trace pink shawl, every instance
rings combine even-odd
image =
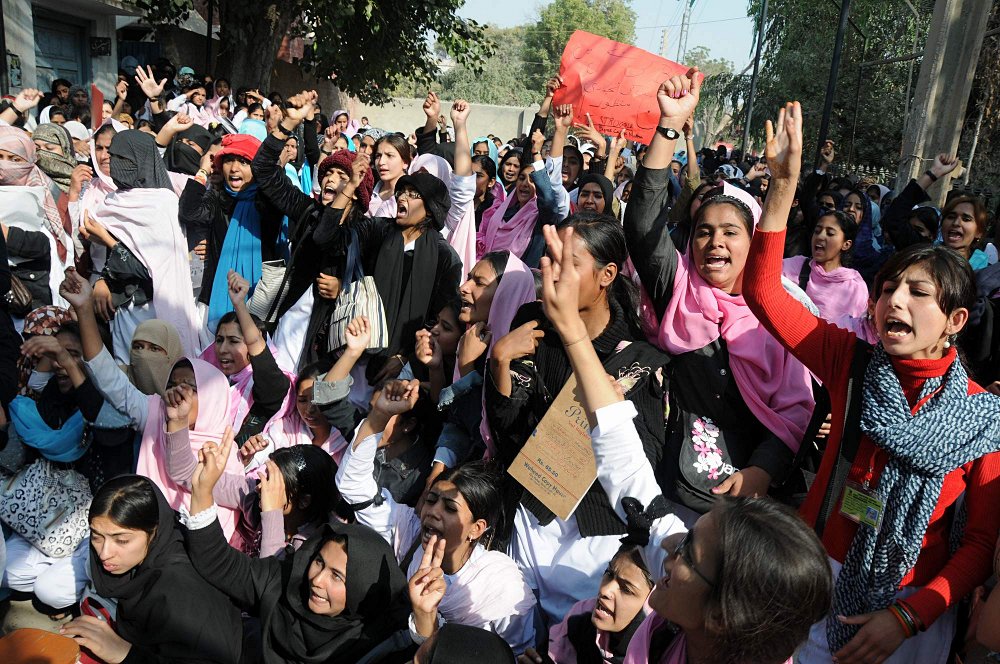
[[[253,365],[249,363],[242,370],[228,377],[230,385],[230,396],[227,423],[238,433],[254,402],[252,393],[253,383]],[[278,411],[269,419],[264,428],[265,433],[271,425],[281,419],[292,414],[298,417],[295,405],[296,396],[295,391],[296,375],[282,371],[290,383],[289,388]],[[246,466],[245,471],[248,475],[265,463],[268,456],[279,447],[272,439],[272,444],[257,454],[251,462]],[[200,355],[200,359],[221,370],[213,343],[210,343]],[[275,350],[269,347],[268,352],[275,354]]]
[[[199,348],[200,317],[195,307],[186,240],[178,222],[178,197],[172,192],[164,189],[140,188],[108,194],[90,213],[92,218],[106,228],[134,254],[148,268],[153,284],[153,305],[157,318],[171,324],[177,330],[186,354],[194,358]]]
[[[104,174],[100,169],[96,161],[96,145],[93,135],[90,140],[91,166],[95,174],[84,192],[79,204],[79,218],[77,222],[79,226],[83,225],[86,213],[90,212],[103,202],[108,194],[117,191],[117,187],[109,175]],[[101,245],[95,243],[90,246],[90,254],[95,272],[101,272],[105,265],[107,253],[106,248]],[[117,132],[125,129],[118,129],[122,124],[110,119],[103,124],[113,124]]]
[[[161,490],[172,508],[178,510],[182,505],[190,509],[190,492],[172,481],[167,473],[166,462],[168,452],[165,429],[165,411],[161,397],[157,395],[150,395],[148,403],[148,414],[142,437],[137,464],[137,473],[151,479]],[[226,414],[229,407],[229,393],[227,379],[218,369],[199,359],[190,359],[195,374],[198,391],[198,412],[195,428],[189,432],[191,448],[195,454],[207,442],[219,443],[227,425]],[[238,511],[219,507],[219,520],[228,541],[234,535],[238,518]],[[234,445],[234,449],[227,463],[226,472],[243,475],[243,468]]]
[[[485,356],[490,357],[494,345],[499,339],[508,334],[515,315],[522,305],[536,300],[534,277],[528,267],[514,254],[509,253],[503,276],[495,291],[488,318],[488,327],[491,333],[491,340]],[[493,458],[496,452],[486,414],[485,392],[484,390],[480,434],[486,446],[486,459]]]
[[[688,252],[678,256],[677,270],[674,276],[673,295],[659,324],[657,337],[652,341],[667,352],[675,355],[700,349],[721,337],[725,340],[730,357],[730,366],[742,396],[752,413],[793,451],[797,451],[814,408],[809,374],[805,367],[765,330],[747,306],[742,296],[729,294],[708,284],[698,273]],[[754,215],[755,226],[760,214],[760,208],[746,192],[726,184],[725,193],[746,203]]]
[[[794,256],[783,260],[783,274],[794,283],[799,284],[799,275],[806,260],[810,261],[810,275],[805,291],[819,310],[821,317],[832,322],[841,316],[850,316],[855,317],[864,315],[867,310],[869,295],[868,288],[862,276],[855,270],[844,266],[828,272],[816,262],[803,256]]]
[[[568,623],[570,618],[578,615],[591,614],[597,602],[596,596],[578,602],[574,605],[559,624],[553,626],[549,631],[548,654],[550,659],[556,664],[574,664],[577,660],[576,650],[570,641],[568,631]],[[610,637],[606,631],[596,630],[596,645],[606,661],[610,661],[612,655],[608,649]]]
[[[311,431],[298,414],[297,408],[281,419],[272,419],[266,427],[265,432],[267,436],[273,443],[274,450],[297,445],[313,445],[313,435]],[[348,442],[337,428],[333,427],[328,438],[320,447],[329,454],[339,466],[347,446]]]
[[[479,258],[492,251],[507,250],[520,257],[527,248],[534,232],[534,227],[538,216],[537,201],[534,197],[517,211],[509,221],[504,221],[505,212],[511,204],[516,204],[517,197],[513,191],[503,200],[497,200],[483,215],[477,238],[477,257]]]

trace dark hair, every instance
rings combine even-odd
[[[117,132],[112,124],[108,123],[101,126],[98,130],[94,132],[93,137],[95,144],[99,137],[106,133],[111,132],[117,133]]]
[[[264,110],[262,104],[258,102],[254,102],[247,107],[247,116],[249,117],[250,115],[258,110],[263,111]]]
[[[639,299],[637,289],[633,282],[622,274],[628,255],[622,224],[609,214],[586,211],[578,211],[561,223],[560,228],[569,226],[574,228],[575,235],[581,239],[594,259],[596,268],[601,269],[612,263],[617,266],[617,274],[609,289],[608,298],[615,301],[620,307],[629,330],[637,339],[643,338],[641,322],[638,315]]]
[[[331,456],[321,448],[310,444],[302,444],[278,449],[270,455],[271,460],[277,465],[284,479],[285,489],[289,502],[295,504],[304,496],[310,496],[309,504],[303,510],[308,522],[326,522],[341,498],[334,481],[337,468]]]
[[[885,282],[897,280],[904,271],[913,266],[918,265],[924,268],[934,281],[937,288],[937,304],[946,315],[964,307],[970,309],[974,306],[977,295],[974,275],[968,260],[955,251],[942,245],[921,244],[912,245],[893,254],[876,275],[871,297],[876,300],[880,297]]]
[[[447,481],[455,485],[469,507],[473,520],[483,519],[488,526],[484,534],[489,534],[485,548],[489,548],[489,544],[502,516],[502,496],[500,490],[501,480],[496,468],[491,462],[481,460],[469,462],[445,471],[439,475],[435,482]]]
[[[343,112],[338,113],[332,118],[335,123],[340,116],[344,116],[349,120],[350,116],[349,115],[346,111],[341,111]]]
[[[214,81],[214,85],[216,85],[221,82],[224,82],[231,87],[231,83],[230,83],[229,79],[228,79],[224,77],[217,77]]]
[[[238,317],[235,311],[229,311],[220,318],[215,329],[215,334],[218,335],[220,329],[223,324],[235,323],[242,330]],[[266,335],[266,329],[261,319],[251,313],[251,319],[262,335]]]
[[[853,217],[840,210],[834,211],[827,211],[820,215],[817,221],[817,227],[820,220],[827,217],[833,217],[843,232],[846,240],[852,241],[856,238],[859,228]]]
[[[387,134],[378,140],[374,147],[374,153],[378,152],[379,147],[383,142],[387,143],[391,146],[398,152],[405,163],[408,165],[412,162],[412,154],[410,146],[406,139],[401,134]]]
[[[82,338],[80,326],[77,321],[70,320],[63,323],[55,334],[56,337],[65,334],[74,336],[78,342],[82,344]]]
[[[826,551],[812,530],[790,509],[768,498],[725,498],[712,507],[719,538],[718,565],[705,607],[705,628],[721,652],[716,653],[717,661],[758,663],[785,661],[807,637],[811,626],[825,616],[829,610],[832,594],[832,577]]]
[[[56,93],[58,87],[63,86],[70,88],[72,87],[72,83],[66,79],[62,78],[57,78],[52,80],[50,89],[53,94]]]
[[[753,214],[749,207],[740,200],[726,194],[724,186],[720,185],[708,192],[703,196],[702,204],[696,212],[695,217],[692,221],[692,226],[696,226],[699,220],[706,210],[714,205],[720,205],[725,204],[736,210],[744,224],[748,234],[753,235],[754,223]],[[689,242],[692,240],[695,234],[692,227],[692,233],[690,235]]]
[[[51,105],[49,108],[51,109],[49,113],[50,123],[52,120],[53,115],[59,115],[66,119],[66,114],[65,110],[61,107],[56,105]]]
[[[331,366],[328,361],[316,361],[305,366],[298,374],[296,384],[296,389],[305,380],[316,378],[319,374],[324,374],[330,370]]]
[[[988,213],[985,205],[979,197],[964,195],[960,195],[948,200],[942,211],[941,217],[942,221],[950,214],[954,211],[957,206],[961,204],[970,204],[973,208],[973,215],[981,240],[986,236],[987,230]],[[975,242],[972,247],[975,248]]]
[[[609,567],[613,567],[618,559],[626,558],[640,569],[647,584],[650,590],[654,586],[655,582],[651,572],[648,568],[646,560],[644,558],[643,549],[637,545],[633,544],[625,544],[618,550],[609,563]]]
[[[703,180],[696,188],[688,202],[687,217],[693,222],[691,211],[692,204],[701,194],[704,199],[704,193],[707,193],[709,190],[717,188],[711,183]]]
[[[502,181],[502,176],[503,168],[507,161],[515,157],[518,159],[519,165],[522,161],[523,151],[519,148],[511,148],[500,160],[497,171]]]
[[[938,232],[940,224],[940,217],[938,212],[935,208],[928,206],[920,206],[911,210],[909,214],[910,219],[916,219],[924,226],[928,229],[931,237],[930,241],[933,241]]]
[[[94,494],[89,511],[89,521],[104,516],[117,525],[129,529],[140,530],[151,536],[155,533],[159,522],[159,505],[156,493],[149,479],[135,475],[123,475],[107,481]]]
[[[487,253],[481,257],[480,261],[488,261],[496,276],[497,283],[501,280],[504,274],[505,268],[511,252],[504,250],[500,250]]]
[[[489,155],[476,155],[471,158],[472,164],[479,164],[486,173],[488,178],[495,180],[497,176],[497,166],[496,164]]]

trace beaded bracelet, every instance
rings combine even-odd
[[[898,605],[894,603],[888,607],[888,609],[892,615],[896,618],[903,630],[907,638],[913,637],[916,633],[915,627],[904,612]]]

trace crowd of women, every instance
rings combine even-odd
[[[900,192],[837,172],[834,144],[824,145],[820,170],[802,173],[802,111],[796,102],[780,110],[760,160],[694,148],[692,135],[700,85],[696,69],[663,82],[656,94],[661,120],[648,146],[602,135],[551,99],[563,82],[554,76],[529,132],[519,139],[468,136],[469,103],[453,101],[449,127],[436,94],[426,95],[424,126],[398,133],[360,124],[344,110],[325,117],[313,90],[275,100],[161,65],[122,74],[117,97],[90,133],[86,91],[57,79],[49,96],[25,89],[0,109],[0,294],[0,463],[4,593],[28,600],[96,662],[556,662],[948,662],[974,638],[1000,650],[1000,593],[987,597],[1000,523],[1000,341],[993,321],[1000,276],[983,201],[955,194],[941,211],[927,203],[934,182],[955,170],[958,159],[942,154]],[[570,440],[538,440],[576,417],[589,433],[593,464],[567,464],[583,493],[567,518],[545,492],[516,481],[507,470],[524,462],[527,443],[570,455]]]

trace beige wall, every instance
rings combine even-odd
[[[527,131],[531,124],[536,108],[524,108],[478,104],[473,104],[468,123],[470,139],[491,133],[499,136],[506,141]],[[349,107],[355,119],[366,115],[373,126],[392,131],[400,131],[408,134],[425,123],[426,118],[422,109],[423,99],[395,99],[392,104],[382,107],[372,106],[353,100]],[[442,111],[446,116],[451,103],[442,101]]]

